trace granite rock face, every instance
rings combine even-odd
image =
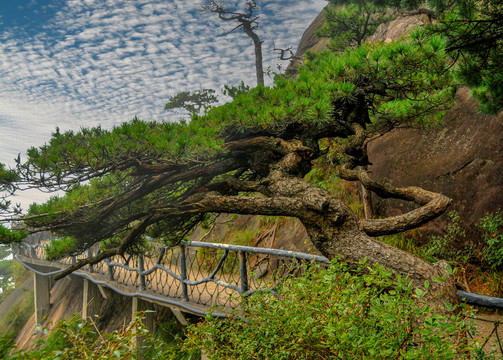
[[[287,68],[286,72],[295,72],[295,69],[303,63],[303,59],[302,58],[306,51],[319,52],[325,50],[328,46],[330,42],[330,38],[318,37],[315,32],[325,23],[324,13],[323,9],[305,31],[300,41],[298,46],[294,57]]]
[[[453,199],[450,209],[458,211],[473,238],[477,237],[476,222],[488,212],[493,212],[503,207],[503,111],[498,116],[480,114],[476,101],[470,97],[468,89],[464,88],[459,90],[457,104],[445,114],[444,125],[421,129],[406,129],[396,130],[371,142],[368,149],[369,158],[372,163],[370,169],[376,178],[385,179],[396,186],[409,186],[414,185],[445,194]],[[425,13],[403,15],[386,24],[382,24],[368,42],[380,41],[385,43],[400,39],[415,26],[429,23],[433,20]],[[321,13],[306,31],[299,45],[298,58],[307,50],[318,52],[326,48],[329,42],[326,38],[319,39],[313,33],[325,22]],[[410,209],[407,204],[396,201],[380,199],[374,196],[374,205],[378,215],[387,216],[400,214]],[[441,233],[448,217],[444,215],[440,218],[422,228],[422,234]]]
[[[416,14],[404,15],[385,24],[381,24],[373,35],[366,40],[369,42],[383,42],[387,43],[400,38],[414,27],[417,26],[431,23],[431,19],[427,14],[417,13]],[[294,57],[288,67],[291,70],[299,66],[303,63],[303,55],[308,51],[318,53],[328,48],[331,39],[324,37],[318,37],[315,32],[322,27],[325,22],[323,9],[305,31],[299,43]]]
[[[404,129],[396,130],[370,143],[368,149],[371,163],[370,170],[377,179],[385,179],[397,186],[414,185],[445,194],[454,200],[449,210],[456,210],[474,235],[477,231],[474,224],[488,212],[492,212],[503,207],[503,112],[498,116],[480,114],[475,100],[470,97],[468,89],[464,88],[459,91],[457,104],[444,116],[444,124],[424,129]],[[408,209],[405,204],[390,200],[376,199],[375,204],[379,214],[387,216],[400,214]],[[427,232],[439,233],[446,220],[446,215],[424,227]]]
[[[432,20],[428,14],[422,13],[414,13],[410,14],[406,14],[399,16],[395,19],[387,23],[380,25],[374,34],[369,37],[366,41],[371,43],[376,42],[380,42],[389,43],[399,39],[415,27],[428,24],[432,22]]]

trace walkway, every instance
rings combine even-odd
[[[194,242],[174,247],[154,245],[148,253],[144,255],[121,257],[117,256],[93,266],[87,266],[72,274],[82,277],[101,288],[106,287],[120,295],[162,304],[182,311],[205,316],[214,305],[218,310],[213,311],[212,316],[225,317],[238,306],[241,296],[248,296],[257,291],[274,291],[280,280],[288,276],[295,275],[302,271],[303,265],[313,261],[323,264],[330,262],[326,257],[283,250],[198,242]],[[79,257],[71,257],[56,261],[46,261],[45,246],[52,239],[47,232],[30,236],[24,243],[14,247],[15,258],[38,276],[52,277],[81,258],[96,255],[100,250],[96,247],[92,247]],[[485,351],[494,350],[503,356],[503,348],[501,344],[503,332],[500,326],[503,317],[490,314],[476,316],[470,320],[478,330],[480,342]],[[459,291],[461,298],[468,303],[494,309],[503,309],[503,299]]]
[[[98,285],[107,287],[124,296],[139,296],[148,300],[177,306],[189,312],[200,315],[207,314],[211,306],[231,310],[238,306],[240,296],[248,296],[257,291],[269,290],[274,291],[278,281],[286,276],[302,271],[302,265],[312,261],[328,264],[328,259],[321,256],[283,250],[198,242],[192,242],[186,245],[171,247],[156,245],[148,254],[123,258],[118,256],[93,266],[87,266],[74,273]],[[15,248],[16,258],[26,267],[40,275],[52,276],[84,257],[94,256],[100,251],[96,246],[79,256],[66,258],[56,261],[46,261],[45,246],[50,240],[50,236],[45,234],[30,237],[26,242]],[[225,312],[217,311],[214,316],[227,316]]]

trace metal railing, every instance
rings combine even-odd
[[[122,295],[130,297],[138,296],[170,305],[174,305],[193,313],[204,315],[208,313],[211,306],[215,305],[222,310],[212,312],[213,317],[228,317],[225,307],[229,310],[238,308],[241,296],[249,296],[258,291],[270,291],[274,293],[276,288],[285,277],[297,275],[303,271],[303,265],[313,261],[325,265],[330,261],[323,256],[283,250],[200,242],[195,241],[173,247],[157,245],[148,254],[135,256],[129,255],[124,257],[116,256],[95,265],[89,265],[74,273],[99,285],[105,286]],[[98,246],[92,247],[79,256],[49,262],[45,260],[45,247],[51,240],[49,234],[29,237],[26,242],[14,246],[15,258],[30,270],[41,275],[53,276],[80,259],[97,255],[100,251]],[[503,323],[503,318],[496,320],[481,316],[468,319],[477,323],[478,335],[468,334],[472,337],[477,336],[484,351],[495,350],[503,356],[502,332],[499,325]],[[469,304],[495,309],[503,309],[503,299],[459,291],[461,300]],[[20,259],[19,255],[53,265],[57,264],[62,269],[43,273]]]
[[[126,296],[140,296],[177,305],[195,313],[207,313],[211,305],[221,308],[234,309],[238,307],[241,296],[249,296],[258,291],[270,291],[275,293],[275,289],[283,278],[303,272],[303,264],[312,262],[329,263],[328,259],[322,256],[283,250],[200,242],[195,241],[173,247],[157,245],[147,254],[134,256],[115,256],[95,265],[88,265],[75,273],[101,285],[105,285]],[[43,275],[55,275],[63,270],[53,271],[49,273],[41,273],[21,259],[17,255],[44,262],[46,258],[45,247],[51,240],[48,235],[45,239],[39,236],[30,238],[15,247],[16,258],[31,270]],[[62,268],[74,264],[80,259],[97,255],[100,251],[99,246],[93,246],[77,257],[70,257],[46,263]]]

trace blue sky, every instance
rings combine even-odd
[[[221,89],[224,84],[238,84],[241,80],[250,85],[256,85],[253,47],[249,38],[240,30],[226,36],[217,36],[233,28],[233,24],[220,22],[215,14],[207,14],[199,11],[203,0],[0,0],[0,162],[11,165],[18,153],[24,154],[28,147],[41,145],[47,141],[56,127],[65,130],[101,125],[108,128],[137,116],[142,119],[174,121],[181,115],[162,111],[169,96],[181,91],[208,88]],[[263,41],[264,66],[275,70],[278,63],[286,67],[287,62],[278,61],[272,45],[296,48],[303,32],[326,4],[326,0],[257,0],[260,27],[258,33]],[[25,195],[13,201],[39,200],[38,195]],[[245,1],[230,0],[224,2],[237,8]]]

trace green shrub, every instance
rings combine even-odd
[[[46,259],[49,260],[56,260],[66,256],[77,251],[77,247],[76,247],[74,239],[70,237],[62,237],[57,239],[53,239],[50,244],[45,247]]]
[[[287,217],[281,216],[267,216],[263,215],[265,216],[260,216],[260,220],[259,218],[260,224],[262,226],[274,226],[279,224],[282,220],[286,218]]]
[[[116,360],[137,359],[140,350],[143,358],[151,360],[192,360],[201,359],[199,350],[181,351],[177,346],[181,338],[176,334],[169,334],[175,338],[170,338],[168,343],[150,334],[142,323],[143,313],[138,313],[130,324],[118,330],[108,334],[99,332],[92,322],[84,321],[79,314],[74,314],[70,320],[60,320],[53,331],[49,332],[47,328],[36,328],[46,335],[37,342],[32,350],[16,350],[14,345],[13,336],[9,334],[0,337],[0,359],[11,360],[37,360],[41,359],[60,360],[72,360],[76,359],[95,360]],[[179,332],[178,328],[174,329],[172,324],[170,329]]]
[[[15,344],[15,333],[8,333],[0,335],[0,359],[4,359],[5,357],[12,348],[14,348]]]
[[[267,292],[255,294],[242,303],[243,308],[239,315],[223,320],[214,319],[210,316],[202,323],[190,329],[184,346],[188,348],[196,347],[204,350],[210,359],[427,359],[469,358],[473,355],[485,357],[476,351],[476,343],[464,336],[468,328],[464,315],[437,311],[421,302],[430,284],[425,284],[425,290],[414,289],[409,279],[392,276],[391,272],[379,266],[372,267],[364,264],[357,268],[351,268],[345,263],[334,261],[326,271],[314,266],[299,278],[286,280],[279,290],[280,299]]]
[[[463,249],[459,249],[459,244],[466,240],[466,233],[465,226],[461,217],[457,211],[452,211],[448,213],[449,221],[445,228],[445,234],[442,236],[431,236],[429,241],[421,251],[423,256],[426,260],[435,262],[437,259],[441,259],[458,262],[466,264],[474,254],[474,245],[470,246]]]
[[[482,256],[491,268],[501,270],[503,263],[503,221],[501,209],[493,213],[488,213],[476,224],[482,233],[482,238],[484,246],[482,250]]]
[[[415,243],[414,239],[407,235],[403,233],[398,233],[400,234],[387,235],[379,237],[379,240],[392,246],[396,248],[401,249],[421,257],[424,255],[420,250],[419,246]]]
[[[27,350],[15,350],[13,343],[7,335],[5,337],[6,342],[0,345],[0,352],[4,351],[2,359],[9,360],[37,360],[41,359],[64,360],[84,359],[89,360],[109,360],[136,359],[138,355],[138,348],[136,344],[141,336],[143,358],[154,360],[168,359],[173,360],[194,360],[200,356],[198,351],[187,352],[181,353],[162,341],[156,340],[146,329],[141,320],[143,314],[139,313],[126,327],[108,334],[98,332],[92,322],[83,321],[79,314],[75,314],[70,320],[60,320],[54,330],[50,332],[43,328],[37,329],[48,334],[38,341],[33,349]],[[3,342],[4,338],[0,338],[0,342]]]

